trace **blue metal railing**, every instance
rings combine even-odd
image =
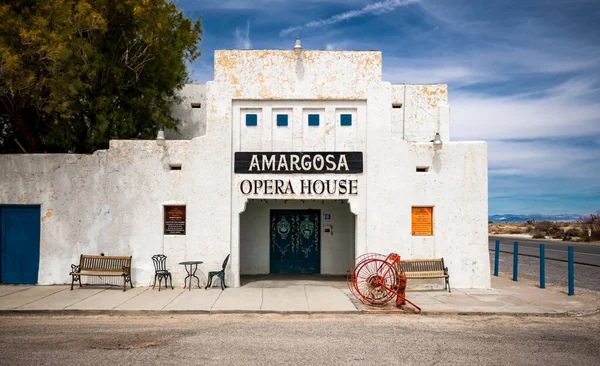
[[[540,244],[540,248],[539,246],[540,252],[540,288],[545,288],[545,244]]]
[[[568,250],[568,295],[570,296],[574,295],[574,247],[569,245]]]
[[[513,257],[513,281],[518,281],[518,242],[514,242]]]
[[[496,240],[495,245],[495,253],[494,272],[494,276],[498,277],[499,263],[499,259],[500,245],[500,241],[498,240]]]
[[[574,246],[568,246],[568,295],[573,297],[574,293]],[[545,244],[541,243],[539,246],[540,270],[540,288],[544,289],[545,287],[546,260],[545,255],[546,249]],[[518,281],[518,267],[519,245],[518,241],[513,243],[513,281]],[[494,276],[499,276],[499,264],[500,240],[495,240],[494,271]]]

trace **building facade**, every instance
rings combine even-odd
[[[179,131],[166,131],[167,141],[111,140],[109,149],[90,154],[0,155],[0,209],[4,218],[2,262],[0,282],[10,283],[8,274],[20,260],[39,284],[67,283],[71,263],[77,263],[80,254],[131,255],[133,285],[150,285],[154,277],[152,254],[166,253],[175,284],[182,285],[185,272],[179,261],[202,260],[198,274],[219,269],[225,256],[232,254],[226,273],[228,285],[240,286],[240,274],[301,273],[344,275],[358,255],[369,252],[397,252],[404,258],[444,258],[454,288],[486,288],[490,286],[487,228],[487,145],[483,142],[451,142],[447,85],[394,85],[382,80],[382,54],[375,51],[223,50],[215,52],[214,80],[204,85],[187,85],[182,91],[183,101],[173,112],[183,121]],[[29,233],[31,244],[26,250],[12,248],[23,229]],[[20,209],[28,211],[29,218],[18,219]],[[443,282],[430,281],[427,286],[443,286]],[[37,249],[35,226],[39,228]]]

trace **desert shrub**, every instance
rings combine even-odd
[[[557,223],[549,221],[541,221],[535,223],[535,231],[538,232],[544,233],[546,235],[554,237],[558,235],[561,237],[563,232]]]
[[[572,241],[577,242],[581,241],[581,238],[578,236],[570,236],[565,234],[562,238],[563,241]]]
[[[532,238],[535,239],[541,239],[545,238],[545,233],[544,233],[540,231],[534,231],[533,234]]]
[[[543,221],[539,222],[536,222],[534,225],[536,230],[539,231],[545,232],[551,227],[552,223],[553,222],[547,221]]]
[[[582,236],[582,232],[579,228],[575,227],[571,227],[564,231],[564,233],[562,239],[564,241],[577,241]]]
[[[554,236],[560,234],[562,237],[562,235],[564,232],[564,231],[558,224],[554,223],[550,226],[547,231],[548,235],[550,235]]]
[[[581,217],[578,221],[581,224],[583,231],[582,239],[585,241],[600,240],[600,209],[595,214],[591,214],[588,216]],[[588,231],[591,229],[591,236]]]

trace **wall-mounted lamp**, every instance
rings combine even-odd
[[[300,38],[296,38],[295,44],[293,48],[294,52],[298,58],[301,54],[303,49],[302,50],[302,46]]]
[[[436,133],[434,139],[430,141],[433,142],[433,145],[439,147],[441,147],[443,143],[442,141],[439,133]]]
[[[158,146],[164,146],[165,144],[165,139],[164,132],[162,129],[158,131],[156,141]]]

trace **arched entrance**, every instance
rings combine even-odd
[[[310,274],[345,275],[355,255],[356,216],[351,212],[348,200],[248,200],[245,211],[240,214],[240,275],[275,274]]]

